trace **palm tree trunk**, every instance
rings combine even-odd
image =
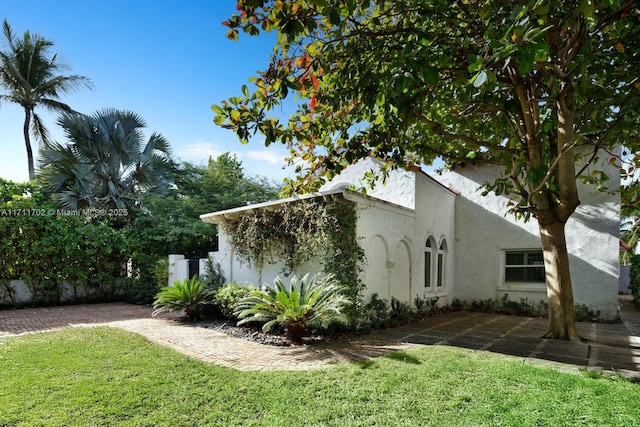
[[[539,223],[545,265],[549,320],[547,332],[543,337],[556,339],[576,341],[580,340],[575,324],[575,312],[568,253],[565,238],[565,223],[558,221],[547,223]]]
[[[35,176],[34,159],[31,145],[30,140],[29,130],[31,118],[31,111],[28,107],[24,107],[25,111],[25,118],[23,128],[24,137],[25,141],[25,145],[27,153],[28,164],[29,180],[34,180]]]

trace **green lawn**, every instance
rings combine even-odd
[[[166,348],[153,344],[138,336],[116,329],[103,327],[71,330],[0,339],[0,426],[231,426],[235,425],[292,426],[455,425],[565,426],[586,425],[637,426],[640,419],[640,385],[617,379],[559,372],[549,369],[531,366],[507,357],[440,346],[432,346],[391,355],[370,361],[303,372],[240,372],[196,361]]]

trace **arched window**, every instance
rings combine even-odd
[[[445,279],[444,275],[446,270],[446,261],[447,245],[445,240],[443,240],[438,249],[437,260],[437,270],[436,287],[440,288],[444,287]]]
[[[433,260],[432,251],[436,246],[435,241],[433,237],[429,237],[426,242],[425,248],[424,271],[424,288],[431,288],[433,281],[432,275],[433,267],[432,269]]]

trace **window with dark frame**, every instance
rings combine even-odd
[[[545,279],[544,260],[542,250],[532,250],[530,251],[507,251],[505,254],[505,282],[516,282],[539,283],[544,283]]]
[[[436,287],[441,289],[444,285],[444,260],[446,249],[446,243],[447,242],[443,241],[440,246],[438,251],[437,264],[437,280]]]
[[[424,270],[425,274],[424,285],[425,288],[431,288],[431,254],[432,248],[431,239],[426,240],[425,253],[425,265]]]

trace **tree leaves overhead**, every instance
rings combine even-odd
[[[638,111],[640,94],[639,11],[636,2],[542,1],[471,1],[449,2],[414,0],[326,1],[239,0],[238,13],[224,22],[232,31],[256,34],[262,31],[277,31],[279,38],[269,65],[251,80],[253,87],[213,107],[217,124],[235,131],[243,143],[256,134],[264,135],[266,145],[278,141],[290,147],[291,161],[300,165],[298,179],[290,184],[295,192],[316,189],[318,176],[330,177],[363,156],[374,155],[393,167],[404,167],[431,162],[440,155],[449,163],[468,161],[506,165],[503,186],[521,197],[520,207],[531,205],[531,191],[540,188],[553,192],[552,177],[557,173],[559,153],[568,153],[567,148],[578,148],[581,165],[595,160],[621,143],[635,151],[638,144]],[[559,98],[569,99],[575,137],[563,151],[558,145]],[[286,122],[278,118],[279,105],[292,95],[299,108]]]

